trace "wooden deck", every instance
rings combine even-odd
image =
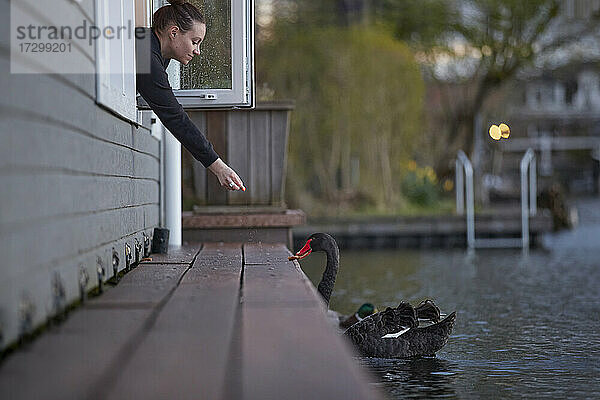
[[[152,262],[144,262],[123,277],[118,284],[71,313],[65,322],[48,330],[32,343],[10,355],[0,366],[0,395],[7,399],[155,399],[366,399],[379,398],[352,357],[351,349],[326,321],[323,305],[312,285],[295,262],[286,261],[290,251],[282,244],[236,244],[209,243],[177,249],[166,256],[154,256]]]

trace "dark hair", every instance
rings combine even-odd
[[[194,22],[205,24],[205,18],[201,11],[192,4],[187,2],[184,0],[168,0],[170,4],[160,8],[154,13],[152,27],[155,32],[160,32],[172,25],[177,25],[182,32],[189,31],[193,26]]]

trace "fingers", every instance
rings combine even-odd
[[[213,164],[208,167],[217,177],[221,186],[225,188],[233,191],[240,190],[245,191],[246,189],[242,181],[234,170],[232,169],[220,159],[217,159]]]
[[[232,173],[228,175],[223,186],[230,190],[234,191],[239,190],[245,191],[246,189],[242,181],[237,174],[233,171],[230,172]]]
[[[241,179],[233,170],[232,172],[232,176],[231,178],[233,182],[237,187],[243,191],[247,190],[246,189]]]
[[[231,178],[229,178],[226,180],[227,184],[226,185],[222,185],[224,186],[228,189],[233,191],[238,190],[241,188],[236,184],[235,184]]]

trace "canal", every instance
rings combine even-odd
[[[448,345],[433,358],[398,360],[359,358],[359,362],[372,371],[372,384],[379,387],[392,398],[594,398],[600,391],[600,241],[600,201],[578,201],[580,224],[576,230],[544,237],[545,249],[534,250],[526,257],[518,250],[479,250],[472,256],[461,250],[342,250],[340,269],[330,308],[345,314],[353,313],[364,301],[374,303],[377,307],[394,306],[403,299],[415,304],[426,298],[432,298],[445,313],[457,310],[457,321]],[[302,268],[316,285],[326,261],[323,253],[317,253],[301,261]]]

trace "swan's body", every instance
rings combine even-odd
[[[452,313],[441,321],[425,327],[418,327],[418,320],[411,321],[410,317],[406,315],[411,313],[412,306],[407,303],[401,303],[399,307],[404,307],[409,310],[395,309],[390,308],[366,318],[347,329],[344,334],[349,338],[360,353],[365,356],[371,357],[394,358],[407,358],[419,356],[432,356],[446,345],[454,324],[456,313]]]
[[[387,358],[406,358],[420,356],[431,356],[445,346],[451,333],[457,313],[452,313],[440,322],[440,309],[429,299],[419,304],[416,308],[405,302],[400,303],[396,308],[388,308],[384,311],[375,313],[351,325],[344,333],[363,356]],[[339,251],[336,242],[330,235],[322,233],[316,233],[310,236],[303,248],[289,259],[302,259],[314,251],[324,251],[327,256],[327,264],[321,280],[317,289],[328,306],[339,266]],[[429,320],[434,323],[425,327],[419,327],[419,318]]]

